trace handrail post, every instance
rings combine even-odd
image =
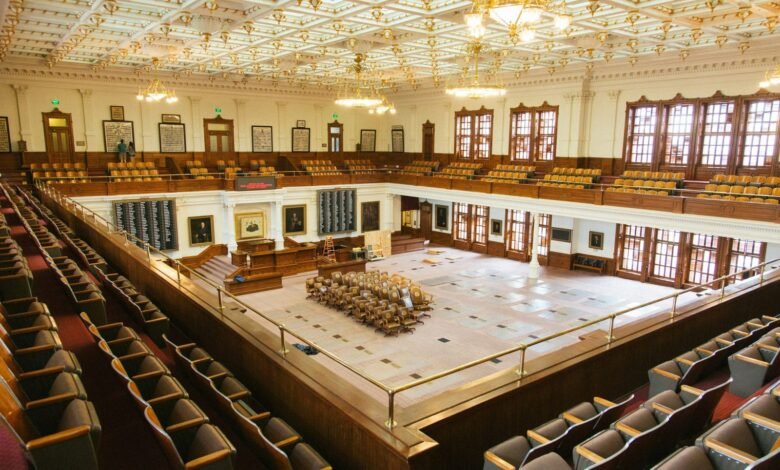
[[[728,277],[724,277],[721,282],[721,292],[720,299],[723,299],[725,295],[725,290],[727,282]]]
[[[218,299],[218,306],[221,312],[224,308],[223,303],[222,293],[222,289],[219,287],[217,287]]]
[[[388,390],[388,418],[385,423],[386,427],[391,430],[392,430],[396,423],[394,420],[394,402],[395,390]]]
[[[177,282],[180,289],[181,287],[181,264],[177,259],[176,261],[176,265],[177,277]]]
[[[148,261],[151,265],[151,259],[150,244],[147,242],[145,242],[145,249],[147,256]]]
[[[527,347],[525,345],[521,345],[520,354],[520,365],[519,369],[515,371],[517,375],[521,378],[528,374],[525,368],[526,351]]]
[[[279,325],[280,333],[280,337],[281,347],[280,352],[284,358],[286,355],[288,351],[285,345],[285,331],[286,329],[283,323]]]
[[[675,295],[673,298],[673,300],[671,312],[671,317],[672,321],[674,319],[676,315],[677,303],[679,296],[680,295]]]
[[[766,263],[763,263],[760,268],[759,282],[759,286],[762,286],[764,281],[764,275]]]
[[[611,315],[610,316],[610,322],[608,336],[607,335],[608,344],[611,344],[615,339],[615,337],[613,333],[614,329],[614,327],[615,315],[613,314]]]
[[[127,231],[123,230],[124,235],[125,239],[125,247],[129,242],[129,233]]]

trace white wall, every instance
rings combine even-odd
[[[616,230],[616,224],[612,223],[581,219],[574,219],[573,248],[573,252],[590,255],[608,258],[613,258],[615,254]],[[603,233],[603,249],[600,250],[589,247],[589,235],[590,231]]]

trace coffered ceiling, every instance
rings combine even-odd
[[[471,7],[472,1],[443,0],[361,1],[319,0],[139,0],[0,0],[0,5],[7,4],[0,34],[0,62],[35,61],[52,68],[77,66],[97,71],[126,71],[137,75],[246,83],[256,79],[270,86],[334,89],[355,77],[349,69],[357,52],[366,55],[364,78],[390,92],[459,83],[469,62],[466,47],[470,39],[462,17]],[[731,0],[573,0],[548,2],[555,8],[567,10],[573,18],[570,28],[560,33],[553,26],[553,15],[544,15],[535,28],[536,38],[526,43],[509,35],[506,27],[489,19],[480,66],[487,80],[502,81],[540,67],[553,74],[565,69],[592,67],[605,62],[625,62],[627,67],[652,56],[681,62],[704,48],[721,49],[724,54],[737,55],[759,44],[780,43],[775,29],[780,11],[780,2],[747,2]]]

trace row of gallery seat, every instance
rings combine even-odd
[[[775,385],[763,395],[756,397],[734,412],[731,418],[711,426],[714,412],[728,386],[732,393],[745,397],[759,390],[772,377],[765,372],[760,378],[732,370],[731,377],[719,384],[702,389],[694,387],[705,375],[722,367],[727,360],[745,354],[747,349],[758,347],[778,355],[780,317],[764,315],[734,327],[686,353],[649,370],[649,397],[633,411],[624,414],[634,395],[615,403],[596,397],[592,403],[586,402],[565,411],[556,418],[489,449],[484,456],[484,470],[516,468],[539,469],[586,469],[647,468],[654,464],[654,469],[673,470],[743,468],[769,468],[780,463],[780,420],[780,385]],[[697,436],[694,447],[675,448]]]
[[[327,462],[281,419],[271,416],[235,377],[202,349],[166,343],[169,319],[126,278],[114,272],[101,256],[32,196],[18,189],[18,194],[12,194],[3,187],[5,194],[49,265],[69,291],[75,288],[102,296],[101,291],[73,260],[61,255],[63,242],[106,290],[119,298],[158,345],[171,344],[171,352],[184,373],[193,374],[194,382],[202,385],[211,402],[223,411],[230,408],[242,418],[237,426],[269,469],[329,469]],[[48,309],[30,297],[32,277],[27,290],[6,289],[0,279],[0,293],[3,303],[0,333],[3,339],[0,350],[6,367],[0,364],[4,386],[0,388],[0,404],[4,416],[32,457],[37,468],[98,468],[97,452],[100,442],[101,425],[79,382],[68,376],[54,380],[46,376],[48,388],[36,389],[50,392],[56,399],[49,399],[62,413],[34,409],[8,394],[19,380],[9,379],[10,373],[25,380],[45,376],[37,370],[42,367],[72,374],[81,374],[81,367],[74,355],[63,351],[56,333],[56,323],[32,313],[48,314]],[[84,324],[139,408],[173,468],[231,468],[237,450],[189,396],[188,392],[132,328],[121,323],[106,324],[104,307],[102,316],[77,304]],[[8,236],[9,242],[0,241],[11,255],[21,253],[15,241]],[[198,350],[191,366],[179,361],[185,350],[191,353]],[[10,335],[5,332],[11,321],[17,327]],[[37,213],[44,222],[32,222]],[[61,238],[52,240],[53,232]]]
[[[417,324],[423,324],[422,317],[429,316],[426,312],[432,309],[432,298],[423,292],[419,286],[410,284],[409,280],[397,275],[392,276],[378,271],[370,271],[366,273],[349,272],[345,274],[334,272],[329,277],[317,276],[306,280],[307,298],[312,298],[322,304],[342,311],[356,320],[388,335],[414,331]]]

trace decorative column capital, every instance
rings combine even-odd
[[[88,97],[92,95],[92,90],[90,89],[78,89],[78,90],[82,97]]]
[[[29,88],[28,85],[23,85],[13,84],[12,87],[18,94],[22,94],[26,92]]]
[[[612,100],[617,101],[621,93],[621,90],[612,90],[608,92],[608,97]]]

